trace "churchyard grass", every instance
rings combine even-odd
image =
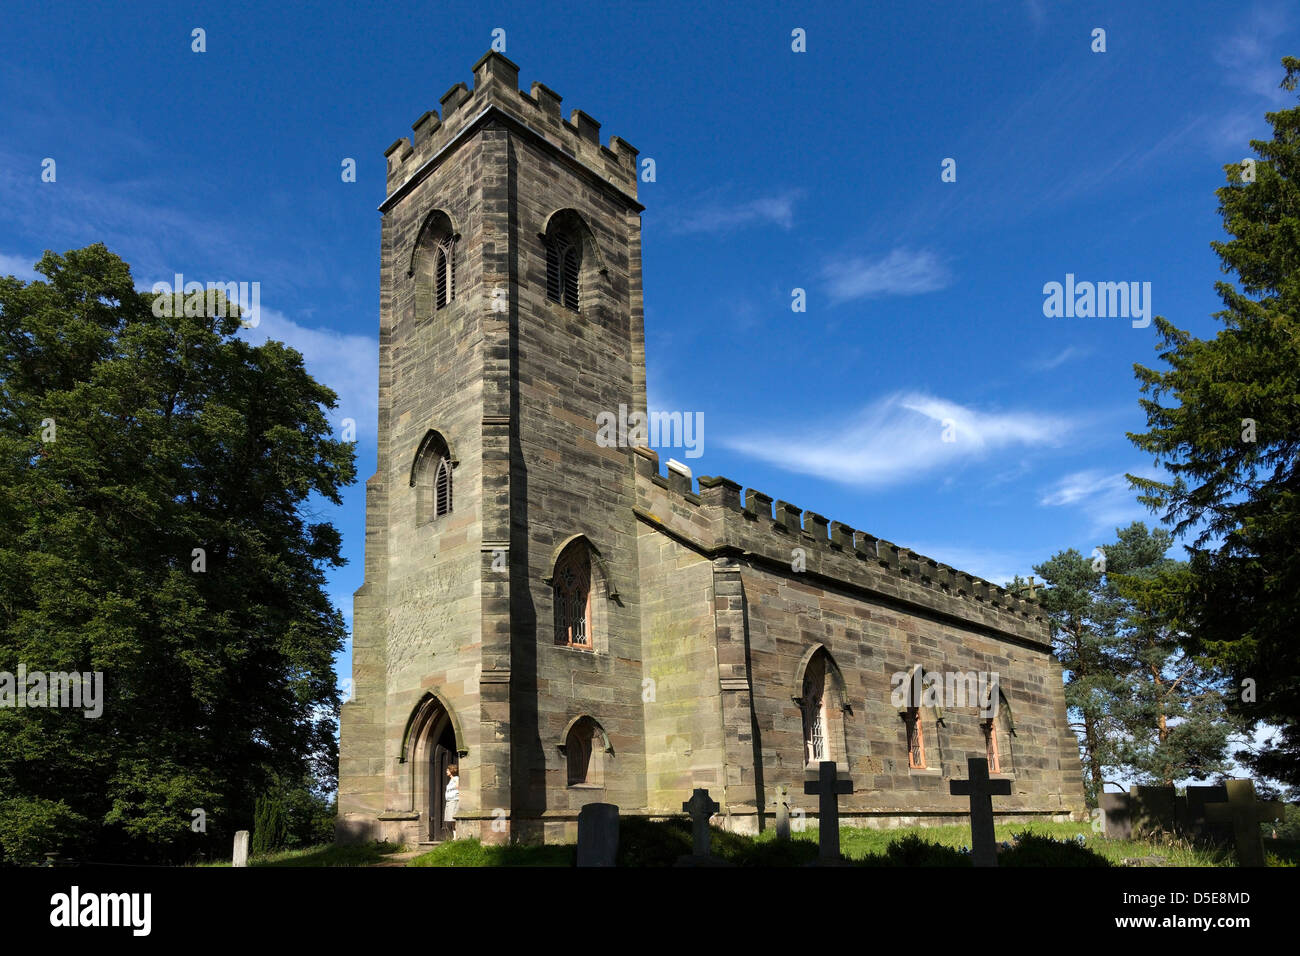
[[[1087,823],[1000,823],[995,830],[999,843],[1011,841],[1016,834],[1027,832],[1061,841],[1084,837],[1083,846],[1119,867],[1128,859],[1143,860],[1143,864],[1178,867],[1219,867],[1235,865],[1231,852],[1178,839],[1112,840],[1093,833]],[[405,865],[422,867],[573,866],[577,857],[574,845],[483,845],[476,839],[446,842],[408,861]],[[773,828],[753,838],[711,828],[713,853],[740,866],[787,866],[813,862],[818,855],[818,829],[810,824],[788,842],[778,841]],[[841,852],[846,859],[865,865],[888,865],[887,858],[903,859],[899,846],[889,855],[889,847],[914,834],[927,843],[953,849],[969,847],[969,827],[954,825],[892,829],[840,828]],[[668,866],[691,848],[691,833],[687,821],[651,822],[625,819],[621,822],[619,866]],[[382,864],[403,847],[373,843],[361,845],[328,845],[285,851],[250,860],[250,866],[366,866]],[[1269,866],[1296,866],[1300,861],[1300,841],[1264,840]],[[950,859],[937,850],[926,863],[944,866]],[[229,866],[226,862],[200,865]]]
[[[389,843],[348,844],[350,845],[328,844],[280,851],[251,858],[248,864],[253,867],[332,867],[367,866],[383,863],[389,854],[400,852],[404,847]],[[230,860],[197,864],[201,866],[230,866]]]

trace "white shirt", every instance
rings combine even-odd
[[[459,777],[457,775],[449,778],[445,791],[445,798],[447,801],[458,800],[459,788]]]

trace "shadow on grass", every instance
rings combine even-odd
[[[853,831],[843,830],[848,855],[841,854],[841,863],[848,866],[887,867],[970,867],[970,855],[961,848],[932,839],[929,833],[878,831],[855,836]],[[458,840],[444,844],[408,862],[409,866],[491,867],[496,866],[573,866],[576,862],[576,849],[572,844],[485,846],[474,840]],[[621,821],[616,864],[621,867],[668,867],[693,851],[690,824],[684,820],[650,821],[633,817]],[[784,867],[816,863],[819,853],[815,830],[799,834],[789,841],[776,840],[769,832],[757,838],[712,828],[712,855],[738,867]],[[1073,840],[1025,831],[1000,851],[999,860],[1004,866],[1111,866],[1105,857]]]

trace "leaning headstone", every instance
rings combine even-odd
[[[791,832],[788,786],[783,784],[776,787],[776,836],[778,840],[789,841]]]
[[[248,864],[249,842],[250,834],[248,830],[240,830],[235,833],[232,863],[232,867],[246,867]]]
[[[852,780],[839,780],[837,772],[836,763],[832,761],[820,761],[818,779],[814,781],[805,781],[804,794],[819,796],[818,822],[819,836],[819,865],[836,865],[840,864],[838,794],[852,794]]]
[[[1011,795],[1011,782],[1005,779],[993,780],[989,779],[987,758],[969,757],[968,762],[968,779],[964,781],[950,780],[950,794],[969,796],[972,841],[971,845],[973,865],[979,867],[997,867],[996,837],[991,797],[995,795]]]
[[[1172,786],[1131,786],[1130,791],[1130,800],[1132,832],[1135,837],[1145,837],[1158,832],[1171,833],[1176,830],[1176,808],[1175,791]]]
[[[692,822],[692,832],[693,850],[692,854],[680,857],[675,863],[679,866],[718,866],[726,863],[711,854],[711,833],[709,827],[709,820],[720,808],[718,803],[711,799],[707,789],[696,788],[693,792],[691,799],[682,804],[683,811],[689,814]]]
[[[578,819],[577,867],[615,867],[619,835],[619,809],[617,805],[602,803],[590,803],[581,808]]]
[[[1230,780],[1225,782],[1227,801],[1223,803],[1210,803],[1205,805],[1206,818],[1213,822],[1230,822],[1233,828],[1239,866],[1244,867],[1261,867],[1266,865],[1259,823],[1283,819],[1283,804],[1278,801],[1256,801],[1253,780]]]
[[[1132,836],[1132,825],[1129,794],[1120,792],[1104,792],[1099,795],[1099,807],[1103,815],[1104,825],[1104,836],[1110,839],[1129,840]]]

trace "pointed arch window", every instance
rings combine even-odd
[[[435,275],[435,309],[442,309],[454,299],[455,287],[455,236],[447,235],[438,242],[435,249],[434,263]]]
[[[810,662],[805,673],[803,691],[803,717],[805,752],[805,763],[814,765],[824,760],[834,759],[829,755],[827,728],[826,699],[826,662],[824,653],[818,652]]]
[[[851,711],[844,689],[844,681],[832,656],[825,646],[815,645],[805,653],[795,677],[801,694],[793,699],[801,709],[805,766],[815,766],[822,761],[846,762],[848,750],[846,731],[847,719]]]
[[[984,736],[989,769],[990,773],[1013,773],[1011,739],[1014,732],[1010,718],[1010,710],[1003,696],[999,691],[997,712],[995,716],[983,719],[980,724]]]
[[[419,447],[412,469],[410,485],[416,490],[416,524],[422,526],[450,513],[453,505],[453,471],[455,463],[445,440],[437,431],[429,431]]]
[[[415,282],[415,310],[417,319],[427,319],[454,301],[456,292],[455,273],[455,253],[459,238],[448,215],[440,210],[434,210],[425,220],[413,249],[408,274]]]
[[[591,566],[590,557],[582,541],[575,541],[563,552],[556,565],[553,581],[555,614],[555,642],[560,645],[589,650],[593,649],[591,618]]]
[[[909,707],[905,719],[907,730],[908,764],[910,769],[927,769],[926,759],[923,720],[920,707]]]
[[[568,787],[604,787],[605,761],[612,754],[604,730],[591,716],[584,716],[574,721],[569,729],[561,748],[566,760],[566,779]]]
[[[571,236],[561,234],[548,237],[546,245],[547,257],[547,296],[551,301],[561,304],[574,311],[579,311],[580,246]]]
[[[452,477],[450,461],[444,457],[439,459],[435,474],[434,489],[434,504],[433,509],[435,517],[440,517],[451,512],[452,508]]]

